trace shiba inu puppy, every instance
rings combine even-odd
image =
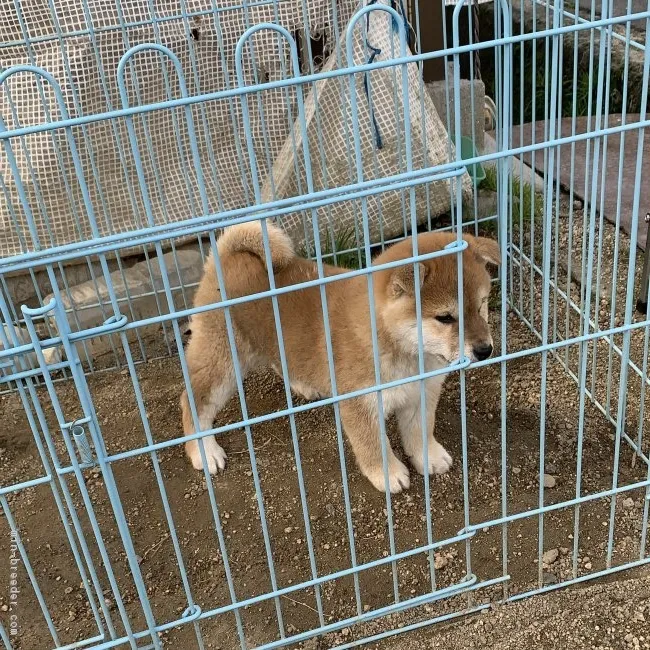
[[[373,273],[380,382],[384,383],[419,375],[415,294],[420,291],[425,372],[441,368],[465,355],[474,361],[488,359],[494,347],[488,324],[488,299],[492,282],[486,265],[501,263],[498,243],[488,238],[465,236],[468,246],[462,253],[464,302],[464,350],[459,350],[457,254],[444,255],[418,263],[418,288],[413,262]],[[276,225],[267,223],[271,261],[276,287],[296,286],[296,290],[277,296],[291,389],[307,398],[332,395],[319,286],[304,288],[300,284],[318,278],[317,264],[297,255],[288,236]],[[376,385],[368,281],[364,275],[325,284],[337,393],[341,395]],[[222,308],[193,315],[186,355],[200,432],[210,429],[216,415],[236,391],[234,365]],[[452,458],[434,436],[436,409],[446,374],[425,380],[427,457],[424,453],[419,381],[408,382],[382,391],[383,418],[395,414],[405,454],[418,473],[444,473],[452,466]],[[228,300],[270,290],[261,222],[250,222],[225,229],[217,244]],[[239,366],[242,377],[262,366],[281,367],[271,298],[267,297],[230,307]],[[377,490],[385,490],[379,423],[379,398],[375,391],[339,402],[343,426],[361,471]],[[196,307],[220,302],[221,298],[214,260],[209,256],[195,298]],[[410,486],[409,470],[394,453],[386,439],[389,491],[398,492]],[[419,255],[441,250],[456,238],[451,232],[418,234]],[[225,468],[226,455],[212,434],[203,438],[209,473]],[[412,257],[412,241],[407,239],[388,248],[374,260],[374,266]],[[181,399],[184,434],[191,435],[196,431],[186,391]],[[186,442],[186,451],[195,469],[203,469],[197,440]],[[344,269],[325,265],[326,277],[344,273]]]

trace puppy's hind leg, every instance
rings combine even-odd
[[[197,334],[195,326],[195,331],[187,347],[186,357],[198,423],[198,431],[204,431],[211,428],[216,415],[236,392],[236,382],[232,359],[227,341],[207,341]],[[225,468],[227,456],[212,434],[202,438],[208,470],[212,475]],[[184,435],[191,435],[196,432],[194,419],[190,406],[187,391],[182,391],[181,404]],[[196,470],[203,470],[203,462],[198,440],[191,440],[186,443],[186,452]]]

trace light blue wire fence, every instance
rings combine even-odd
[[[490,607],[645,564],[650,488],[649,444],[645,432],[650,324],[633,306],[648,296],[637,261],[644,151],[650,59],[647,38],[650,12],[614,14],[612,4],[496,3],[483,12],[491,29],[476,43],[472,11],[468,44],[460,45],[460,3],[455,7],[453,35],[440,52],[419,52],[420,27],[428,20],[413,7],[407,24],[401,4],[371,3],[342,18],[338,2],[327,9],[339,29],[314,34],[310,2],[297,3],[301,30],[293,29],[281,3],[183,3],[163,15],[149,2],[134,3],[100,26],[93,6],[83,0],[74,29],[55,3],[44,5],[49,24],[41,30],[18,2],[9,12],[20,37],[2,43],[2,212],[8,252],[0,260],[0,359],[3,418],[0,494],[3,560],[0,572],[0,638],[5,648],[277,648],[324,636],[323,647],[352,648]],[[459,259],[458,300],[462,304],[463,231],[498,237],[503,261],[493,292],[495,355],[476,364],[465,358],[440,371],[425,372],[420,325],[419,375],[390,383],[381,378],[377,340],[372,341],[377,385],[348,394],[337,391],[326,290],[328,283],[362,275],[372,288],[375,252],[417,230],[451,229],[456,242],[435,254],[420,255],[415,239],[410,263],[443,255]],[[175,405],[185,385],[196,417],[183,348],[188,317],[212,309],[224,309],[233,359],[237,358],[229,309],[237,304],[271,297],[280,350],[282,386],[256,389],[276,396],[260,413],[235,363],[239,404],[209,430],[242,448],[229,458],[235,479],[193,475],[180,450],[183,443]],[[296,287],[277,288],[271,271],[269,292],[237,299],[225,295],[215,239],[223,226],[270,218],[294,229],[318,268],[318,279],[300,285],[320,288],[333,394],[306,404],[290,392],[277,297]],[[339,405],[344,400],[417,381],[447,373],[450,416],[458,433],[454,484],[425,476],[403,495],[372,493],[345,456]],[[439,57],[447,64],[442,122],[455,143],[477,139],[475,115],[483,111],[482,100],[461,96],[460,60],[466,55],[493,62],[494,150],[464,158],[447,144],[447,160],[432,160],[425,134],[425,82],[408,77],[414,65]],[[278,491],[259,432],[283,426],[292,493]],[[328,116],[318,98],[332,84],[345,107],[341,160],[328,159]],[[223,301],[204,307],[191,306],[201,261],[212,250]],[[329,437],[332,481],[325,486],[315,481],[309,457],[314,427]],[[85,46],[104,110],[85,111],[77,55]],[[483,194],[465,176],[476,164],[493,169],[495,200],[487,214],[479,209]],[[292,191],[281,193],[272,138],[282,123]],[[103,148],[94,128],[109,134],[119,187],[102,182]],[[471,398],[481,377],[489,380],[494,403],[483,411]],[[16,94],[27,88],[41,113],[25,124]],[[100,55],[103,37],[115,35],[120,46],[112,69]],[[133,217],[129,227],[112,222],[112,196],[118,196]],[[553,469],[558,437],[570,443],[571,461]],[[479,437],[484,425],[496,457],[485,470]],[[129,399],[132,435],[122,437],[121,400]],[[390,53],[376,46],[370,18],[386,32]],[[526,457],[519,457],[522,408],[528,411]],[[147,60],[159,85],[153,93],[136,62]],[[52,169],[59,179],[58,213],[47,194]],[[221,86],[204,87],[201,75],[214,68],[222,71]],[[215,106],[223,107],[227,125],[217,132],[210,117]],[[560,392],[570,396],[560,424],[554,420],[561,381]],[[343,275],[325,277],[324,262],[351,266]],[[618,187],[611,223],[605,220],[605,198]],[[227,172],[242,186],[234,199],[225,192]],[[332,517],[336,540],[323,541],[322,522]],[[398,152],[388,172],[381,157],[386,145]],[[340,214],[354,215],[343,238],[336,224]],[[365,61],[355,61],[355,34],[361,34]],[[531,105],[543,135],[522,118]],[[612,55],[623,52],[621,74],[613,77]],[[219,156],[226,145],[236,163],[225,169]],[[82,306],[74,286],[81,276],[87,288]],[[143,272],[135,285],[128,280],[136,261]],[[375,80],[380,73],[391,92],[382,96]],[[620,111],[611,109],[615,87],[622,97]],[[48,173],[42,173],[42,151],[52,156]],[[236,11],[245,17],[240,29],[228,19]],[[514,387],[526,362],[527,385]],[[46,52],[56,52],[57,64],[48,70]],[[387,132],[382,110],[399,126]],[[462,132],[463,115],[470,112],[471,130]],[[290,500],[290,519],[277,514]],[[539,174],[524,176],[524,160]],[[578,163],[577,148],[585,148],[583,169]],[[155,131],[161,114],[168,130]],[[615,138],[619,156],[607,155]]]

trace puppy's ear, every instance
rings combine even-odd
[[[389,288],[390,297],[397,298],[404,295],[415,295],[415,276],[413,263],[410,263],[396,268],[392,273]],[[428,267],[421,263],[417,263],[419,270],[419,286],[421,288],[428,274]]]
[[[500,248],[497,241],[486,237],[472,237],[470,236],[466,238],[470,249],[486,264],[492,264],[498,266],[501,264]]]

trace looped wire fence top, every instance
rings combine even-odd
[[[385,16],[375,15],[352,34],[355,61],[345,60],[346,26],[359,5],[353,0],[304,0],[244,7],[201,0],[156,2],[154,17],[150,4],[143,0],[130,0],[113,5],[98,1],[80,4],[72,0],[62,0],[53,6],[42,0],[21,3],[21,21],[12,10],[0,26],[0,65],[4,69],[27,64],[42,67],[57,80],[70,118],[121,109],[116,73],[119,61],[130,48],[149,41],[164,45],[180,59],[188,95],[211,93],[237,86],[234,48],[247,27],[264,22],[280,24],[293,34],[305,29],[305,7],[311,36],[323,39],[325,69],[367,62],[369,42],[386,58],[399,56],[399,37]],[[242,98],[208,101],[191,107],[195,127],[192,133],[181,109],[154,110],[133,119],[156,223],[178,222],[202,214],[197,175],[189,155],[191,139],[196,138],[210,212],[255,205],[244,128],[250,128],[260,184],[266,182],[263,198],[282,198],[305,192],[303,145],[295,137],[301,123],[296,108],[296,87],[268,89]],[[16,179],[6,155],[0,162],[0,253],[3,257],[92,237],[79,182],[73,173],[70,139],[74,137],[100,234],[125,232],[148,225],[124,117],[61,130],[8,139],[20,180]],[[380,178],[405,170],[401,74],[387,69],[373,72],[364,88],[364,75],[355,75],[359,125],[352,125],[350,113],[350,85],[347,79],[326,80],[300,88],[306,98],[306,121],[315,190],[357,181],[351,159],[350,129],[358,128],[366,178]],[[408,68],[408,84],[414,169],[455,159],[447,134],[413,64]],[[30,73],[10,75],[0,93],[0,114],[7,130],[61,119],[53,89]],[[180,83],[171,61],[158,51],[135,52],[124,69],[130,105],[144,105],[180,97]],[[288,44],[271,31],[258,31],[249,38],[243,57],[245,86],[293,76]],[[396,190],[368,201],[372,237],[389,236],[405,230]],[[450,209],[449,180],[418,189],[418,199],[434,217]],[[349,227],[356,214],[353,202],[342,202],[328,209],[325,221],[337,229]],[[302,217],[290,215],[283,224],[297,240],[303,237]],[[20,196],[21,185],[34,220],[33,229]],[[242,119],[242,101],[248,101],[249,124]],[[377,146],[375,125],[383,133],[382,147]]]

